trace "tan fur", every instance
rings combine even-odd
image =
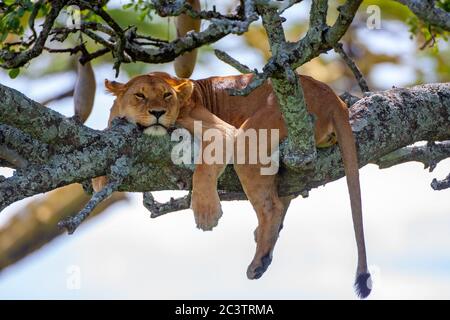
[[[280,140],[287,136],[287,129],[275,95],[269,82],[258,88],[246,97],[228,95],[227,89],[244,87],[251,81],[252,75],[216,77],[195,81],[174,78],[164,73],[153,73],[148,75],[136,77],[124,85],[113,85],[107,81],[107,88],[117,96],[111,111],[110,120],[117,116],[124,116],[133,121],[145,126],[151,122],[147,112],[153,108],[167,108],[169,115],[166,125],[177,123],[194,133],[194,120],[201,120],[204,128],[218,128],[225,138],[235,140],[248,129],[280,129]],[[355,143],[349,122],[348,108],[327,85],[307,76],[300,76],[308,111],[316,116],[315,128],[315,139],[318,146],[326,146],[334,142],[332,138],[336,133],[342,155],[348,184],[358,250],[358,274],[367,272],[364,241],[357,157]],[[258,217],[258,226],[254,233],[257,244],[256,253],[247,271],[247,276],[251,279],[258,278],[264,273],[271,261],[274,247],[286,213],[290,198],[279,198],[276,186],[277,175],[260,175],[261,164],[234,164],[234,168],[239,177],[242,186]],[[198,228],[209,230],[216,226],[222,213],[219,198],[217,194],[217,180],[227,164],[198,164],[193,175],[192,207]],[[185,91],[178,103],[167,104],[162,98],[162,92],[166,90],[177,91],[181,82],[183,88],[194,88]],[[147,105],[138,105],[129,93],[140,90],[150,97]],[[94,180],[94,188],[98,191],[106,181]],[[250,151],[246,148],[247,156]]]

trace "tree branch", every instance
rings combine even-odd
[[[0,67],[6,69],[17,68],[23,66],[28,62],[41,54],[43,50],[48,37],[51,30],[59,13],[64,6],[66,1],[60,0],[52,1],[50,12],[46,16],[43,26],[42,30],[39,35],[36,39],[34,44],[32,48],[28,50],[18,53],[12,51],[6,50],[0,50],[0,59],[4,61],[4,62],[0,64]]]
[[[52,155],[47,163],[40,165],[33,165],[0,182],[0,208],[4,208],[15,201],[71,183],[79,182],[112,172],[111,166],[123,155],[132,160],[133,165],[129,167],[120,166],[116,171],[128,173],[118,188],[120,191],[143,192],[148,191],[190,189],[193,165],[174,165],[171,160],[171,149],[175,143],[168,136],[154,137],[145,135],[133,125],[119,120],[114,122],[112,129],[102,132],[96,132],[98,138],[94,143],[74,137],[74,141],[82,142],[77,150],[70,152],[62,152]],[[396,88],[388,91],[374,93],[359,100],[351,109],[351,121],[358,147],[360,167],[373,162],[387,154],[418,141],[439,141],[450,140],[450,83],[415,86],[409,89]],[[278,186],[280,195],[296,195],[337,179],[344,175],[338,146],[319,150],[314,168],[305,171],[282,168],[280,173]],[[230,165],[219,180],[218,188],[228,193],[243,193],[238,179]],[[45,118],[50,116],[61,122],[65,121],[65,117],[34,102],[35,112]],[[14,94],[8,102],[15,105],[18,100],[30,104],[20,93],[3,89],[3,91]],[[42,126],[29,132],[40,138],[49,129]],[[0,103],[0,116],[9,110],[7,103]],[[84,126],[76,124],[78,134],[83,135]]]
[[[355,96],[346,91],[340,95],[339,96],[346,104],[349,108],[352,106],[362,98]]]
[[[139,40],[144,38],[151,39],[147,36],[138,34],[135,27],[124,29],[96,2],[79,0],[64,1],[60,0],[51,1],[51,11],[47,16],[39,36],[31,49],[19,53],[9,50],[0,50],[0,58],[4,61],[0,67],[9,69],[21,67],[42,53],[45,48],[45,43],[49,36],[54,35],[51,40],[64,41],[70,33],[81,31],[103,47],[92,53],[84,52],[80,59],[83,64],[95,58],[108,52],[112,52],[115,59],[115,68],[117,72],[121,63],[139,61],[149,63],[163,63],[172,61],[177,57],[196,48],[215,42],[230,34],[241,34],[247,31],[250,24],[258,19],[254,7],[254,0],[244,0],[244,6],[243,15],[234,15],[226,16],[213,11],[205,11],[197,12],[182,3],[184,1],[176,1],[175,4],[167,1],[153,1],[156,11],[166,16],[174,16],[184,13],[189,14],[195,18],[209,19],[211,24],[202,32],[191,32],[184,36],[168,42],[157,39],[146,44],[153,45],[153,48],[144,48]],[[94,22],[82,22],[80,28],[53,28],[56,18],[65,5],[75,5],[92,12],[102,18],[106,25]],[[107,40],[97,34],[96,31],[106,34],[109,38]]]
[[[0,146],[0,159],[4,160],[14,168],[23,168],[27,166],[28,166],[28,162],[14,150],[12,150],[5,146],[1,145]]]
[[[353,60],[349,57],[345,51],[344,52],[343,46],[341,43],[337,43],[334,48],[335,52],[337,52],[341,57],[353,73],[355,77],[362,92],[369,92],[370,90],[366,81],[362,73],[357,66]]]
[[[61,228],[65,228],[71,235],[76,229],[92,212],[101,202],[110,196],[113,192],[118,190],[123,181],[127,176],[132,165],[131,159],[128,156],[124,155],[115,161],[114,166],[111,166],[111,173],[108,177],[110,182],[100,191],[95,193],[83,209],[77,214],[60,221],[57,225]]]
[[[90,128],[84,126],[80,126],[78,122],[73,119],[63,117],[57,112],[47,108],[42,108],[42,105],[28,98],[21,93],[13,89],[0,84],[0,109],[2,110],[0,114],[0,124],[5,124],[21,130],[34,138],[44,143],[55,145],[65,145],[74,148],[87,144],[95,142],[98,138],[98,132]]]
[[[406,6],[419,18],[427,23],[445,30],[450,32],[450,12],[446,12],[445,10],[440,8],[435,5],[436,1],[424,0],[395,0],[398,2]]]
[[[176,199],[172,198],[166,203],[161,203],[156,201],[151,193],[152,192],[144,192],[143,197],[143,206],[149,210],[151,214],[151,218],[156,218],[160,216],[164,215],[168,213],[182,210],[190,208],[191,193],[185,196]]]
[[[285,165],[292,168],[305,168],[312,165],[316,157],[316,151],[313,126],[311,117],[307,111],[306,105],[302,88],[299,79],[292,68],[286,61],[286,56],[284,56],[286,41],[282,24],[282,19],[275,8],[260,6],[258,10],[262,17],[264,27],[268,36],[272,54],[279,59],[278,65],[284,65],[284,75],[277,78],[272,78],[272,84],[275,93],[288,129],[288,139],[282,145],[281,151],[284,155],[283,160]],[[324,23],[327,12],[327,1],[320,0],[312,3],[312,11],[320,11],[320,13],[310,19],[314,25]],[[316,16],[323,17],[316,19]]]
[[[28,163],[43,163],[48,161],[52,151],[50,150],[51,148],[46,144],[41,142],[34,139],[29,135],[16,128],[6,125],[0,123],[0,144],[6,148],[13,150],[22,158]]]
[[[425,169],[428,168],[431,173],[438,163],[442,160],[450,157],[450,141],[445,141],[441,143],[430,142],[422,146],[410,146],[402,148],[386,155],[376,160],[374,163],[378,165],[380,169],[388,168],[406,162],[417,161],[423,163]]]
[[[191,193],[185,196],[176,199],[172,198],[166,203],[161,203],[156,201],[151,193],[152,192],[144,192],[143,197],[143,203],[144,207],[148,209],[151,214],[151,218],[156,218],[171,212],[177,212],[175,211],[185,210],[190,208]],[[220,190],[218,192],[221,201],[242,200],[247,200],[245,193],[241,192],[228,192]]]
[[[266,80],[270,77],[280,78],[280,74],[286,73],[287,79],[293,79],[293,70],[321,54],[335,47],[338,42],[346,32],[351,23],[362,0],[347,0],[344,5],[338,7],[339,15],[333,26],[329,27],[326,23],[327,7],[327,1],[324,0],[312,1],[310,16],[310,27],[306,35],[299,41],[292,43],[284,43],[284,37],[277,36],[274,43],[279,43],[283,42],[284,44],[282,50],[272,51],[272,57],[264,67],[262,73],[254,72],[255,76],[246,88],[239,90],[231,91],[230,94],[235,95],[247,95],[262,84]],[[275,7],[271,6],[271,3],[262,1],[257,4],[263,14],[264,10],[268,10],[272,13],[266,16],[279,16]],[[281,24],[274,19],[268,25],[278,26],[278,28],[270,28],[275,31],[267,34],[273,38],[275,34],[281,34],[280,30]]]
[[[70,89],[65,91],[54,96],[50,97],[40,103],[44,104],[42,105],[47,105],[55,101],[61,100],[66,98],[73,97],[74,91],[74,89],[72,88]]]
[[[245,65],[241,64],[240,62],[233,58],[225,52],[217,49],[215,49],[214,52],[217,58],[233,67],[238,71],[244,74],[251,73],[253,72],[250,68]]]
[[[44,197],[32,201],[17,211],[13,212],[10,219],[6,223],[0,227],[0,271],[13,264],[39,249],[46,244],[62,234],[62,230],[56,227],[57,222],[77,212],[82,209],[89,199],[79,184],[73,184],[60,188],[51,192]],[[102,202],[93,212],[90,217],[96,216],[115,203],[122,201],[127,200],[125,193],[118,192]]]
[[[295,68],[298,67],[316,57],[321,53],[325,52],[331,49],[335,46],[345,33],[350,25],[362,1],[363,0],[347,0],[344,5],[338,7],[339,14],[337,19],[331,27],[325,25],[321,28],[310,28],[304,38],[297,42],[292,44],[290,50],[286,52],[289,56],[288,62]],[[310,19],[315,20],[314,15],[313,6]],[[317,12],[321,12],[319,9]]]

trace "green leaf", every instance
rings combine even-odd
[[[8,33],[6,32],[0,32],[0,42],[2,42],[7,39]]]
[[[134,3],[129,3],[122,6],[123,9],[128,9],[132,7],[133,5],[134,7]]]
[[[8,74],[10,75],[8,76],[12,79],[14,79],[19,75],[20,71],[20,68],[13,68],[15,69],[11,69]]]

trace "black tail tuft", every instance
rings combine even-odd
[[[371,292],[372,286],[371,276],[370,273],[361,273],[357,275],[354,285],[357,296],[361,299],[364,299],[368,297]]]

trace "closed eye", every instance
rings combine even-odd
[[[146,98],[144,94],[140,93],[135,93],[135,96],[139,99],[145,99]]]
[[[165,100],[169,100],[172,96],[172,93],[170,92],[165,92],[163,95],[163,99]]]

